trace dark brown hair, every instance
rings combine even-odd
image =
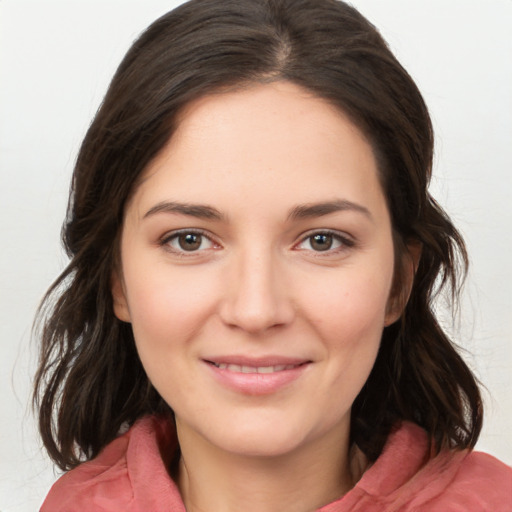
[[[34,398],[39,411],[41,437],[51,457],[64,470],[93,457],[118,434],[121,425],[153,412],[172,413],[149,382],[136,352],[131,326],[114,317],[110,285],[118,257],[118,244],[125,205],[143,170],[164,146],[176,127],[177,115],[189,101],[209,93],[256,82],[288,80],[305,88],[343,110],[366,135],[375,152],[392,219],[396,253],[395,290],[401,289],[401,269],[408,243],[421,244],[422,252],[411,294],[400,321],[384,329],[380,351],[370,377],[353,405],[351,437],[372,461],[379,455],[391,427],[401,420],[411,420],[428,431],[434,450],[473,447],[482,423],[482,404],[474,377],[437,321],[433,311],[433,298],[446,284],[455,300],[468,263],[464,243],[445,213],[427,192],[433,157],[433,132],[427,108],[413,80],[394,57],[375,27],[347,3],[331,0],[192,0],[157,20],[137,39],[120,65],[80,149],[73,176],[70,199],[62,237],[71,262],[49,290],[39,311],[40,365],[36,376]]]

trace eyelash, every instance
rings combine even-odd
[[[292,246],[298,250],[304,250],[309,251],[319,257],[333,255],[347,250],[355,246],[356,242],[350,237],[335,230],[324,229],[320,230],[311,231],[303,235],[298,243]],[[170,243],[175,240],[178,240],[180,236],[187,235],[193,235],[201,237],[201,246],[205,238],[214,246],[220,246],[211,236],[209,233],[199,229],[182,229],[165,235],[159,240],[159,245],[163,247],[168,251],[180,257],[190,257],[208,249],[200,249],[188,251],[182,248],[180,249],[172,247]],[[324,250],[304,249],[300,249],[299,246],[309,241],[310,246],[315,236],[326,236],[331,237],[334,241],[339,243],[338,247],[332,248],[330,247]],[[208,247],[209,250],[214,247]]]
[[[178,240],[180,236],[187,235],[193,235],[201,237],[208,240],[212,245],[219,245],[213,239],[210,234],[202,230],[198,229],[182,229],[165,235],[159,240],[159,245],[163,247],[168,251],[178,256],[183,257],[189,257],[203,251],[199,250],[195,250],[189,251],[182,249],[173,248],[170,244],[173,240]]]
[[[319,235],[332,237],[334,241],[337,241],[340,245],[339,247],[329,248],[325,250],[303,249],[301,250],[307,250],[313,252],[315,256],[319,257],[332,255],[340,253],[352,248],[357,244],[351,237],[334,230],[325,229],[323,230],[315,230],[304,234],[299,242],[293,247],[298,247],[309,240],[311,245],[312,238]]]

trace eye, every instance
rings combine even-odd
[[[179,231],[181,232],[176,232],[167,236],[161,241],[161,245],[165,246],[172,251],[178,253],[190,253],[215,248],[216,244],[207,236],[201,232],[193,231]]]
[[[336,251],[345,247],[352,247],[355,243],[347,237],[337,233],[328,231],[322,231],[313,233],[305,237],[296,247],[301,250],[308,250],[318,252]]]

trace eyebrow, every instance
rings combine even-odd
[[[356,203],[346,200],[334,200],[334,201],[315,203],[310,203],[296,206],[289,213],[288,218],[291,220],[305,219],[314,217],[318,217],[341,211],[353,211],[364,214],[372,221],[373,218],[369,210],[365,207]]]
[[[206,205],[171,202],[161,202],[151,208],[144,214],[143,219],[159,213],[181,214],[203,219],[214,220],[220,220],[224,219],[224,215],[217,209]]]
[[[335,200],[333,201],[314,203],[310,203],[298,205],[291,210],[288,215],[288,220],[297,220],[318,217],[342,211],[353,211],[361,213],[371,219],[373,218],[370,212],[366,207],[347,200]],[[213,220],[225,220],[225,215],[215,208],[207,205],[182,203],[171,201],[165,201],[155,205],[146,212],[143,217],[144,219],[153,215],[160,213],[180,214],[202,219]]]

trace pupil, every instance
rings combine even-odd
[[[313,249],[319,251],[323,251],[327,250],[331,248],[333,239],[332,235],[326,234],[318,234],[313,236],[311,241],[311,245]]]
[[[179,244],[181,248],[186,251],[191,251],[196,250],[200,247],[201,243],[201,235],[194,234],[190,232],[189,234],[181,235],[179,237]]]

